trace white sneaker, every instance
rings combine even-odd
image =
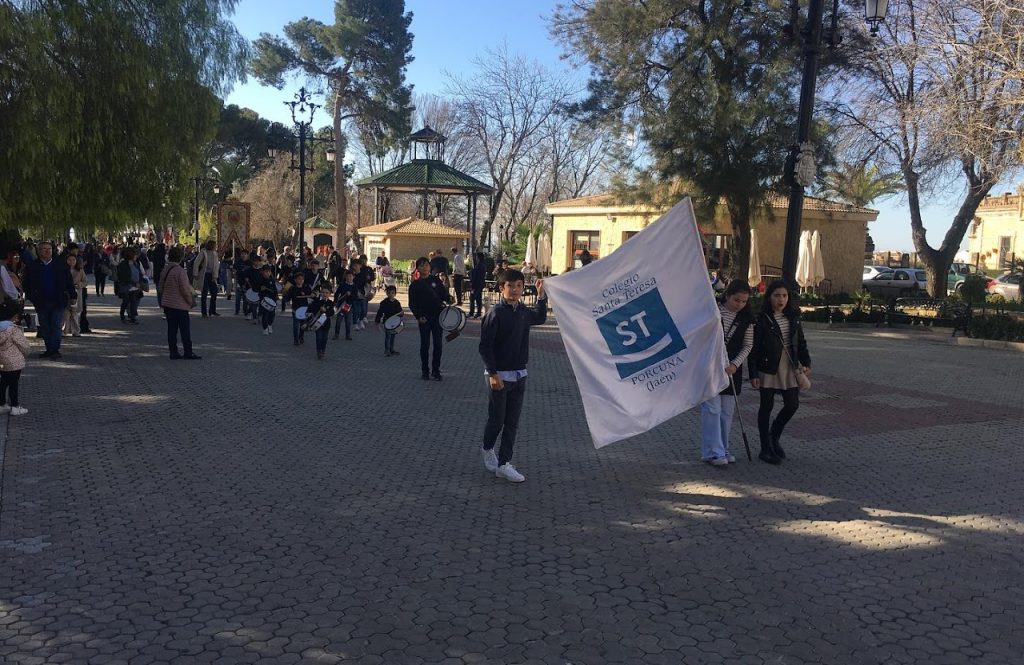
[[[727,453],[726,455],[726,459],[728,463],[732,464],[736,463],[736,459],[731,453]]]
[[[498,468],[498,459],[496,454],[493,449],[490,450],[482,449],[482,453],[484,465],[487,471],[494,473]]]
[[[268,326],[268,328],[267,329],[270,334],[273,334],[273,331],[272,326]]]
[[[265,335],[269,335],[271,334],[269,328],[263,330],[263,334]]]
[[[5,405],[0,405],[0,414],[4,414],[9,413],[12,411],[12,407],[10,405],[4,404]],[[491,469],[492,471],[495,469]]]
[[[505,463],[497,468],[495,473],[497,477],[505,479],[511,482],[517,483],[525,481],[525,477],[520,473],[509,463]]]
[[[714,458],[708,458],[701,460],[713,466],[724,466],[729,464],[728,460],[724,457],[718,457]]]
[[[15,416],[19,416],[24,415],[28,413],[28,409],[23,407],[12,407],[10,411],[10,415]]]

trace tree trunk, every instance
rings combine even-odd
[[[749,201],[744,198],[737,200],[727,200],[727,206],[731,221],[733,247],[729,269],[727,273],[730,279],[741,279],[746,280],[748,276],[751,245],[750,230],[751,205]],[[757,287],[756,283],[750,286]]]
[[[909,165],[904,165],[903,170],[911,218],[912,236],[915,248],[925,268],[928,293],[935,299],[946,299],[948,285],[947,278],[948,272],[967,230],[976,213],[978,207],[995,184],[992,179],[974,174],[972,161],[965,159],[962,164],[968,183],[967,193],[958,211],[939,248],[934,250],[927,242],[927,230],[924,226],[920,210],[919,178]]]
[[[344,168],[344,162],[346,147],[346,142],[342,140],[341,121],[343,108],[341,91],[343,87],[339,87],[339,91],[335,93],[333,108],[333,130],[335,141],[335,175],[334,190],[336,206],[336,216],[335,223],[337,227],[339,245],[344,243],[349,234],[347,223],[347,211],[346,182]],[[358,227],[359,220],[356,223]]]
[[[496,218],[504,192],[504,187],[498,187],[494,192],[487,218],[483,223],[480,229],[479,242],[479,246],[484,246],[489,235],[493,224]]]

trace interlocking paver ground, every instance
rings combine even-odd
[[[698,463],[698,415],[690,412],[641,437],[597,451],[590,444],[577,391],[555,326],[535,331],[527,403],[520,429],[517,462],[529,480],[518,486],[485,474],[477,451],[486,405],[474,324],[445,350],[443,384],[419,380],[415,330],[399,336],[400,357],[383,358],[381,336],[369,330],[329,345],[327,360],[316,361],[312,342],[294,349],[286,317],[269,338],[239,318],[192,319],[199,363],[167,361],[163,323],[148,302],[141,327],[123,328],[108,297],[89,301],[96,334],[66,342],[62,364],[31,360],[21,390],[30,414],[4,422],[0,568],[0,663],[573,663],[801,664],[946,663],[1024,663],[1024,497],[1020,443],[1024,417],[1023,356],[1014,352],[949,346],[928,335],[884,337],[859,331],[810,331],[816,383],[785,436],[790,459],[780,468],[744,461],[723,471]],[[754,443],[756,394],[744,391],[741,412]],[[732,447],[742,450],[737,427]]]

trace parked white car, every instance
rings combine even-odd
[[[990,282],[986,290],[990,294],[1002,295],[1008,301],[1019,301],[1021,298],[1020,286],[1022,278],[1022,273],[1010,273],[1001,275]]]
[[[883,272],[891,272],[893,269],[887,266],[881,266],[865,265],[864,267],[862,280],[867,280],[872,279],[880,273]]]
[[[863,284],[864,288],[872,294],[883,298],[898,297],[910,297],[927,295],[927,278],[924,270],[905,268],[898,268],[885,272],[880,272],[871,279],[864,279]]]

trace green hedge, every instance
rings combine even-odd
[[[1024,342],[1024,321],[1004,314],[996,314],[984,316],[975,316],[972,320],[970,326],[970,336],[975,338],[1019,342]]]

